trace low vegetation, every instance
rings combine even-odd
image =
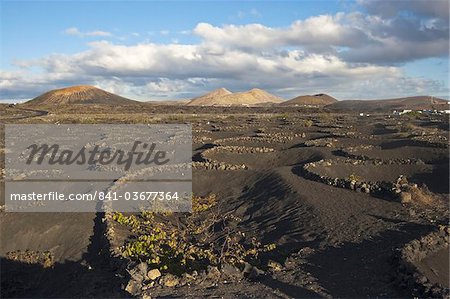
[[[412,111],[402,114],[402,117],[413,118],[413,119],[415,118],[416,119],[422,117],[422,113],[418,111]]]
[[[130,227],[135,237],[127,242],[120,248],[123,256],[139,262],[145,262],[151,267],[167,273],[179,275],[197,270],[205,269],[209,266],[215,266],[220,267],[225,264],[230,264],[242,268],[245,263],[257,264],[262,253],[271,251],[277,247],[273,244],[262,245],[255,237],[247,241],[244,233],[238,230],[237,225],[239,219],[230,213],[220,213],[215,194],[204,197],[193,197],[193,213],[163,213],[143,212],[137,215],[126,216],[121,213],[115,213],[113,219],[119,223]]]
[[[312,120],[308,119],[309,120],[305,120],[303,124],[304,127],[309,127],[313,126],[314,122]]]
[[[44,252],[29,250],[22,251],[21,249],[16,251],[11,251],[6,254],[6,259],[23,263],[28,264],[37,264],[41,265],[45,268],[48,268],[54,266],[54,257],[50,251],[44,251]]]
[[[354,181],[357,182],[361,181],[361,178],[357,175],[353,173],[351,174],[350,174],[348,178],[350,181]]]

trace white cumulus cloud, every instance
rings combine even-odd
[[[92,31],[82,32],[77,28],[76,27],[72,27],[65,30],[64,29],[64,34],[69,35],[81,37],[109,37],[113,36],[113,34],[109,32],[105,31],[97,30]]]
[[[449,30],[448,13],[437,11],[429,7],[421,0],[410,6],[404,5],[404,1],[382,1],[360,0],[359,5],[365,7],[370,14],[358,12],[319,15],[296,21],[284,27],[273,27],[262,24],[235,25],[231,24],[219,26],[203,22],[182,33],[195,35],[201,41],[194,43],[183,43],[175,39],[165,43],[142,42],[135,44],[121,44],[103,40],[90,42],[86,50],[73,54],[53,54],[30,60],[16,61],[21,70],[0,72],[0,85],[3,97],[31,97],[52,88],[76,84],[92,84],[135,99],[170,98],[191,97],[218,87],[226,87],[235,91],[258,87],[288,98],[301,94],[324,92],[343,98],[370,98],[412,95],[416,93],[438,95],[448,94],[448,90],[443,81],[412,77],[402,71],[402,63],[428,58],[448,58]],[[111,33],[97,30],[84,32],[73,26],[65,30],[65,34],[82,37],[110,37]],[[159,35],[170,35],[169,30],[161,30]],[[410,14],[398,13],[409,10]],[[446,6],[441,0],[438,5]]]

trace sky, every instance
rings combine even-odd
[[[191,98],[221,87],[237,92],[259,87],[286,99],[305,94],[327,93],[339,99],[367,99],[425,95],[449,98],[449,0],[384,0],[266,1],[10,1],[0,0],[0,101],[18,101],[31,98],[52,89],[82,84],[93,85],[108,91],[137,100],[171,100]]]

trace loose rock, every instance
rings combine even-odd
[[[164,276],[161,279],[160,283],[165,286],[168,287],[174,287],[178,285],[179,283],[179,278],[171,274],[168,274]]]
[[[161,272],[157,269],[153,269],[149,271],[148,270],[147,277],[150,280],[154,280],[160,277],[161,276]]]

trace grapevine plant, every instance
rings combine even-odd
[[[197,270],[206,269],[209,265],[221,267],[225,262],[242,268],[245,262],[256,262],[261,253],[275,250],[275,244],[263,245],[253,237],[249,242],[245,242],[245,234],[237,229],[235,224],[241,220],[230,213],[219,213],[216,196],[213,194],[205,197],[194,196],[192,203],[192,213],[156,213],[144,211],[139,214],[134,214],[126,216],[118,212],[113,214],[113,219],[119,223],[130,228],[134,237],[126,242],[120,249],[122,256],[134,260],[148,263],[150,267],[159,269],[160,271],[179,275]]]

